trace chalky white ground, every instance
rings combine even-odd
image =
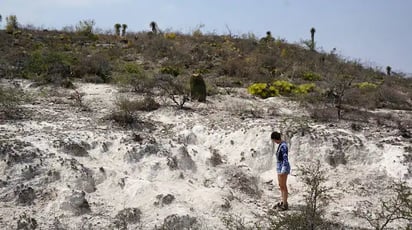
[[[410,141],[397,135],[397,130],[378,126],[372,123],[363,125],[364,129],[358,132],[352,131],[349,123],[342,122],[334,125],[313,122],[299,104],[283,98],[256,99],[250,96],[243,90],[230,90],[231,94],[210,96],[206,104],[191,102],[187,104],[188,110],[178,110],[171,106],[162,106],[158,111],[138,113],[141,119],[154,124],[154,130],[124,129],[103,118],[115,109],[114,102],[118,96],[140,97],[111,85],[99,84],[77,84],[79,93],[84,93],[83,102],[90,107],[91,112],[79,110],[68,96],[75,91],[58,89],[58,93],[52,93],[49,88],[28,88],[29,82],[22,82],[22,87],[33,96],[34,103],[24,105],[25,109],[32,112],[31,119],[12,121],[1,121],[0,130],[2,141],[17,140],[30,143],[42,153],[43,169],[34,178],[20,183],[32,187],[37,193],[33,205],[17,205],[15,200],[4,200],[0,202],[0,229],[6,229],[15,226],[20,215],[24,212],[35,218],[41,229],[50,228],[57,217],[62,224],[70,229],[88,226],[94,229],[108,229],[118,212],[126,208],[139,208],[142,212],[140,224],[131,225],[148,229],[162,225],[164,218],[172,214],[195,216],[198,222],[209,229],[224,229],[220,218],[230,213],[243,216],[247,222],[255,220],[257,215],[264,215],[279,198],[273,153],[277,146],[273,146],[269,137],[272,131],[279,130],[288,134],[286,138],[290,146],[289,156],[293,171],[288,180],[290,205],[293,212],[303,203],[304,188],[297,175],[296,166],[318,159],[327,171],[327,185],[334,187],[331,193],[335,199],[327,208],[326,217],[346,224],[352,227],[368,227],[367,222],[352,215],[359,201],[368,200],[373,201],[391,194],[384,188],[393,179],[404,179],[412,186],[412,178],[407,176],[409,164],[403,163],[404,147],[410,145]],[[78,181],[78,174],[60,162],[73,158],[91,171],[94,189],[85,192],[92,212],[77,216],[64,206],[73,190],[88,190],[88,185]],[[247,194],[228,182],[238,169],[257,178],[259,196]],[[25,163],[10,169],[5,162],[0,162],[1,179],[10,185],[0,188],[3,194],[13,190],[12,181],[21,177],[19,169],[24,169]],[[73,156],[56,146],[56,142],[85,142],[91,146],[87,156]],[[171,169],[167,164],[168,158],[179,155],[181,147],[185,148],[195,164],[190,167]],[[130,162],[126,156],[133,148],[140,150],[150,143],[153,139],[159,148],[157,153],[144,155],[140,160]],[[159,194],[171,194],[176,198],[170,205],[154,205]],[[343,153],[346,164],[329,165],[325,159]],[[47,183],[40,179],[50,170],[60,173],[60,178]],[[213,166],[209,160],[215,150],[222,158],[223,164]],[[411,113],[395,111],[396,116],[412,119]],[[142,143],[133,140],[133,133],[142,136]],[[230,209],[222,208],[227,199],[230,203]],[[171,102],[156,98],[162,104]],[[300,130],[307,126],[303,135]]]

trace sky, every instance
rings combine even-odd
[[[96,23],[96,27],[106,30],[112,29],[115,23],[128,24],[128,31],[135,31],[150,30],[149,23],[154,20],[161,30],[170,30],[189,33],[199,28],[205,33],[227,34],[231,31],[232,35],[239,35],[253,33],[258,37],[265,37],[266,31],[270,31],[275,38],[282,38],[291,43],[299,43],[303,40],[310,39],[310,30],[313,26],[316,30],[315,39],[318,50],[329,52],[335,47],[338,54],[347,59],[359,61],[366,66],[385,70],[389,64],[395,72],[412,73],[412,0],[275,0],[141,0],[0,0],[0,13],[3,17],[1,28],[5,25],[5,17],[12,14],[17,16],[18,22],[24,25],[28,24],[48,29],[60,29],[66,26],[75,26],[80,20],[93,19]]]

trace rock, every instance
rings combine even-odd
[[[74,143],[69,143],[64,145],[64,150],[67,154],[75,156],[82,157],[88,156],[88,153],[86,149],[82,144]]]
[[[138,162],[145,156],[151,155],[155,155],[160,152],[160,149],[158,145],[156,144],[147,144],[141,149],[140,150],[138,146],[135,146],[130,150],[126,153],[124,158],[127,162],[132,163]]]
[[[142,214],[141,210],[137,208],[126,208],[122,210],[115,216],[115,218],[114,225],[119,229],[128,229],[128,225],[131,224],[139,223],[141,218],[141,214]]]
[[[16,229],[19,230],[33,230],[37,228],[38,226],[37,221],[33,218],[28,215],[24,212],[24,213],[20,215],[18,221],[17,220],[17,225]]]
[[[330,165],[334,167],[338,166],[340,164],[346,165],[347,161],[345,157],[345,153],[342,151],[331,151],[326,157],[325,161]]]
[[[65,173],[62,177],[63,181],[67,182],[71,187],[75,189],[84,191],[88,193],[94,192],[96,189],[96,183],[94,178],[93,177],[93,172],[91,169],[87,168],[82,164],[79,163],[76,159],[72,158],[73,159],[67,159],[63,160],[63,165],[67,167],[70,171],[67,171],[70,173]]]
[[[196,165],[195,163],[189,154],[186,147],[183,146],[179,148],[177,156],[178,166],[179,169],[185,170],[189,170],[196,171]]]
[[[412,137],[412,135],[410,131],[405,128],[400,128],[399,132],[402,137],[408,139]]]
[[[88,202],[85,197],[86,192],[82,191],[73,191],[72,194],[66,197],[66,201],[62,203],[62,209],[65,210],[70,211],[75,215],[81,215],[92,212],[91,211],[90,206]]]
[[[247,173],[243,171],[239,168],[229,168],[225,173],[228,178],[227,183],[232,189],[236,189],[254,198],[259,198],[261,197],[261,193],[259,189],[258,182],[258,178]]]
[[[223,161],[221,156],[218,151],[219,150],[213,149],[212,151],[212,155],[210,159],[209,160],[210,164],[214,167],[216,167],[218,165],[223,164]]]
[[[23,186],[23,187],[18,186],[16,191],[15,192],[16,196],[17,194],[17,203],[23,205],[31,205],[35,202],[32,202],[36,199],[36,195],[34,189],[31,187],[27,187]]]
[[[168,165],[170,170],[176,170],[178,167],[178,161],[176,156],[172,156],[174,157],[168,157],[167,160],[167,165]]]
[[[6,141],[0,140],[0,160],[4,160],[7,164],[8,166],[12,166],[16,164],[25,163],[32,163],[35,159],[39,157],[40,153],[40,151],[32,146],[32,144],[28,142],[24,142],[19,140],[10,140]]]
[[[186,131],[186,132],[180,135],[178,139],[179,143],[181,143],[187,145],[193,145],[197,144],[197,137],[194,133],[190,131],[191,132]]]
[[[167,216],[164,220],[164,222],[160,229],[168,229],[191,230],[200,229],[200,227],[198,223],[197,218],[186,215],[179,216],[175,214],[174,214]]]

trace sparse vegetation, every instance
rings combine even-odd
[[[18,30],[19,28],[18,19],[17,21],[17,16],[15,15],[10,15],[6,17],[6,32],[11,34]]]
[[[24,93],[19,89],[13,88],[9,88],[0,86],[0,118],[4,117],[9,119],[18,118],[21,112],[20,105],[25,99]]]
[[[359,217],[367,221],[372,228],[379,230],[387,229],[394,221],[399,220],[405,220],[405,229],[409,228],[412,221],[412,188],[408,186],[405,182],[394,182],[389,188],[393,193],[392,197],[385,199],[380,199],[378,204],[374,204],[369,201],[359,202],[358,209],[354,212],[355,216]]]
[[[157,23],[153,21],[149,24],[151,31],[135,33],[133,40],[126,34],[127,24],[114,24],[115,35],[100,34],[94,29],[95,23],[93,19],[81,21],[74,27],[59,31],[40,32],[31,27],[19,28],[20,34],[18,44],[12,46],[6,45],[13,43],[11,36],[4,35],[4,58],[0,67],[0,73],[6,73],[12,77],[24,77],[36,80],[40,83],[51,83],[59,85],[77,78],[96,83],[122,82],[122,86],[130,86],[140,93],[143,87],[152,90],[146,84],[153,85],[158,84],[158,79],[150,76],[155,73],[168,74],[176,77],[191,73],[200,73],[208,85],[209,89],[219,86],[241,87],[250,86],[249,91],[253,94],[263,98],[280,95],[284,96],[309,95],[301,98],[313,106],[317,104],[336,111],[338,119],[345,119],[344,115],[349,107],[412,109],[411,94],[411,79],[403,79],[402,74],[392,73],[388,67],[385,73],[378,69],[364,67],[357,62],[344,60],[333,52],[312,52],[296,44],[289,44],[283,39],[274,39],[270,31],[259,41],[254,34],[245,35],[241,37],[199,33],[195,36],[191,33],[187,34],[169,31],[162,36],[152,36],[161,33]],[[314,49],[316,29],[312,28],[308,46]],[[16,23],[11,23],[14,31],[18,27],[17,16]],[[116,39],[121,35],[125,41]],[[136,63],[138,59],[146,61]],[[128,66],[122,68],[126,62]]]

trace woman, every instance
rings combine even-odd
[[[280,189],[281,195],[281,199],[282,201],[276,204],[276,207],[280,209],[281,210],[287,210],[288,208],[288,201],[287,203],[288,195],[287,182],[287,178],[290,173],[291,168],[288,159],[288,147],[286,142],[281,140],[281,134],[278,132],[273,132],[271,135],[271,140],[275,143],[279,145],[276,152],[277,164],[277,169],[278,181]]]

